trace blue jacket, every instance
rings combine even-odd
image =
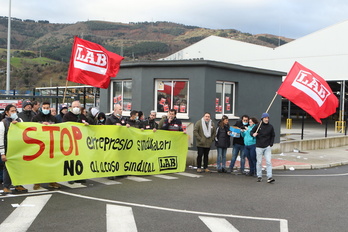
[[[242,132],[241,133],[242,136],[244,140],[244,144],[247,146],[254,145],[256,144],[256,138],[252,136],[250,132],[255,126],[255,124],[253,125],[248,127],[248,129]]]

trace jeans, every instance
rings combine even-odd
[[[272,171],[271,154],[271,147],[269,146],[265,148],[256,147],[257,163],[256,167],[257,171],[257,175],[258,177],[262,177],[262,156],[264,156],[266,160],[266,164],[267,178],[271,178],[272,176]]]
[[[7,170],[6,165],[5,163],[3,171],[3,187],[6,188],[10,188],[11,184],[12,184],[11,179]]]
[[[207,169],[208,165],[208,157],[210,149],[210,148],[201,147],[197,147],[198,154],[197,159],[197,168],[201,168],[202,161],[202,157],[204,154],[203,163],[203,168],[206,169]]]
[[[251,175],[255,175],[256,173],[256,161],[257,163],[256,156],[256,146],[255,144],[253,145],[245,145],[244,151],[244,155],[248,160],[250,169],[250,173]]]
[[[244,145],[236,144],[233,145],[232,157],[231,162],[229,168],[230,168],[232,172],[232,170],[235,164],[238,154],[239,152],[241,161],[240,163],[240,166],[241,172],[244,172],[245,163],[244,150]]]
[[[226,160],[226,156],[227,148],[223,148],[217,147],[217,169],[220,170],[223,168],[225,169]]]

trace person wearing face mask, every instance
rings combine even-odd
[[[27,99],[22,102],[22,112],[19,113],[18,116],[20,118],[24,121],[22,122],[31,122],[33,117],[35,116],[35,114],[32,110],[32,106],[33,106],[32,102],[28,99]]]
[[[32,122],[36,122],[40,123],[44,125],[48,125],[58,123],[58,121],[55,116],[51,115],[50,108],[50,103],[48,102],[43,102],[42,105],[41,110],[38,111],[37,115],[34,116],[32,120]],[[48,184],[49,189],[50,188],[58,189],[62,186],[55,182],[52,182]],[[33,189],[35,190],[39,190],[41,187],[41,185],[39,184],[34,184]]]
[[[107,118],[105,125],[120,125],[125,126],[126,124],[126,118],[122,116],[122,108],[120,104],[115,104],[114,107],[114,111],[111,115],[111,116]]]
[[[8,172],[6,168],[7,155],[6,150],[7,152],[7,145],[10,141],[8,139],[8,131],[11,124],[12,123],[14,124],[19,122],[23,122],[23,120],[19,118],[17,114],[17,110],[15,106],[10,104],[6,106],[4,111],[5,113],[5,117],[0,123],[0,149],[1,159],[5,164],[3,168],[3,188],[4,186],[3,193],[5,194],[9,194],[13,192],[10,188],[12,182]],[[20,185],[14,187],[14,193],[24,193],[28,192],[28,190],[22,186]]]
[[[95,125],[105,125],[106,121],[106,116],[104,112],[99,112],[97,116],[97,124]]]
[[[229,167],[228,172],[233,172],[233,169],[239,153],[240,156],[240,172],[241,174],[245,174],[244,171],[245,166],[244,147],[244,140],[242,136],[238,137],[240,138],[233,138],[233,144],[232,157],[231,162]],[[249,116],[247,115],[243,115],[241,119],[242,120],[237,120],[235,124],[234,123],[234,127],[237,127],[242,130],[240,131],[242,132],[247,129],[247,128],[249,125]]]
[[[72,102],[71,107],[71,111],[67,112],[63,117],[62,123],[63,122],[77,122],[85,124],[87,126],[90,124],[87,122],[87,118],[81,111],[81,103],[77,100],[76,100]],[[69,184],[74,184],[75,182],[80,183],[86,183],[86,180],[79,180],[75,181],[68,181]]]
[[[51,114],[50,107],[50,103],[48,102],[43,102],[42,105],[41,110],[38,111],[37,115],[33,117],[32,122],[38,122],[43,124],[46,125],[57,123],[58,123],[58,120],[52,115]]]
[[[134,110],[132,110],[130,114],[130,116],[131,117],[127,118],[126,123],[127,128],[132,127],[139,128],[139,124],[138,111]]]
[[[67,112],[63,117],[62,123],[63,122],[78,122],[86,124],[84,125],[89,125],[88,121],[87,123],[87,118],[83,113],[82,115],[81,108],[81,103],[77,100],[75,101],[73,101],[71,107],[71,111]]]

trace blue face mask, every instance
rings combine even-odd
[[[104,122],[104,119],[100,119],[100,122]]]
[[[248,123],[247,122],[243,122],[243,125],[248,125]]]
[[[11,120],[16,120],[18,118],[17,113],[12,113],[10,117],[13,119]]]
[[[50,110],[44,109],[42,109],[42,113],[45,115],[48,115],[50,112]]]

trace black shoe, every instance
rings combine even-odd
[[[272,183],[276,180],[275,179],[271,178],[268,178],[267,183]]]
[[[218,169],[218,173],[222,173],[222,169]]]
[[[69,184],[74,184],[76,182],[74,181],[68,181]]]
[[[227,170],[224,168],[222,168],[222,172],[225,173],[227,173]]]
[[[76,180],[78,181],[74,181],[77,183],[86,183],[86,180]]]
[[[257,182],[262,182],[262,177],[258,177],[257,180]]]
[[[113,176],[111,177],[107,177],[108,180],[115,180],[115,177]]]

